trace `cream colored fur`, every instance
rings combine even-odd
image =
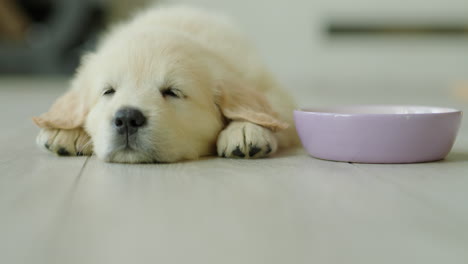
[[[144,162],[173,162],[216,154],[226,157],[247,158],[265,157],[282,148],[297,144],[292,117],[294,103],[290,97],[277,83],[262,63],[255,50],[227,18],[202,10],[185,7],[154,8],[139,14],[132,20],[117,26],[104,36],[96,51],[84,57],[67,93],[57,100],[48,112],[33,119],[41,129],[37,141],[39,145],[59,154],[88,155],[94,153],[104,161],[133,163]],[[148,119],[147,125],[139,130],[133,150],[125,150],[113,143],[114,133],[111,123],[116,111],[125,106],[139,108]],[[181,98],[169,98],[161,95],[161,91],[169,87],[177,89]],[[110,96],[102,95],[111,86],[116,92]]]

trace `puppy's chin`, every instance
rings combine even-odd
[[[103,157],[102,158],[104,161],[112,163],[157,163],[158,161],[148,153],[138,150],[127,148],[123,148],[121,149],[115,150],[109,153]]]

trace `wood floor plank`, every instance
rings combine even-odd
[[[107,164],[95,159],[90,160],[84,171],[71,206],[67,224],[63,225],[62,236],[56,241],[56,245],[68,245],[61,249],[60,261],[68,263],[79,256],[87,263],[127,263],[131,261],[142,262],[146,260],[156,263],[283,263],[290,261],[304,264],[310,254],[308,228],[318,221],[303,225],[314,218],[306,207],[322,204],[320,189],[325,188],[327,193],[334,182],[350,182],[350,178],[344,173],[355,174],[357,170],[348,164],[337,164],[311,160],[300,151],[271,159],[253,161],[227,160],[218,158],[175,164],[161,164],[132,166],[119,164]],[[324,177],[329,178],[327,182],[319,181]],[[64,243],[71,241],[75,244],[71,245]]]
[[[93,158],[85,168],[69,211],[69,216],[55,245],[64,245],[70,241],[74,242],[71,251],[61,247],[61,262],[69,262],[84,254],[87,263],[124,263],[148,260],[164,263],[309,263],[313,260],[320,263],[393,263],[404,260],[416,263],[439,263],[444,259],[454,264],[468,256],[463,249],[468,239],[463,233],[453,237],[459,225],[463,225],[466,214],[461,212],[443,215],[448,207],[438,207],[417,196],[426,186],[413,184],[406,189],[378,176],[374,176],[351,164],[323,161],[310,158],[301,149],[280,154],[276,158],[260,160],[229,160],[217,158],[174,164],[133,165],[107,164]]]
[[[35,143],[35,137],[38,131],[29,118],[46,110],[48,106],[61,91],[59,87],[65,84],[63,80],[50,81],[24,82],[13,80],[0,82],[0,104],[2,108],[0,112],[0,119],[3,123],[0,139],[1,150],[0,155],[0,263],[37,263],[36,259],[43,254],[48,246],[47,242],[53,237],[57,224],[67,209],[67,203],[86,159],[82,157],[78,158],[61,158],[39,150]]]

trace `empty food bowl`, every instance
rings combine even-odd
[[[359,105],[355,106],[347,106],[312,108],[293,111],[297,131],[304,147],[311,156],[321,159],[337,161],[363,163],[410,163],[436,161],[445,158],[450,151],[455,141],[461,122],[462,112],[455,109],[437,107],[415,106]]]

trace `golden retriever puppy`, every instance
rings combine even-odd
[[[261,62],[256,53],[245,38],[225,17],[209,13],[203,10],[185,7],[154,8],[139,14],[131,21],[117,26],[103,38],[95,52],[84,56],[68,91],[53,104],[49,111],[32,119],[41,129],[37,139],[38,145],[60,155],[90,155],[94,153],[103,161],[129,163],[170,162],[192,159],[216,153],[220,156],[231,158],[260,158],[273,154],[277,149],[295,144],[298,140],[293,126],[292,113],[294,106],[292,99],[279,86]]]

